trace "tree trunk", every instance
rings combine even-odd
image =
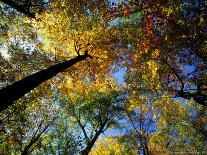
[[[181,91],[176,91],[178,97],[181,97],[185,99],[190,100],[192,98],[193,98],[195,102],[204,106],[207,107],[207,95],[204,94],[200,92],[195,92],[193,93]]]
[[[8,5],[12,8],[17,10],[18,12],[22,13],[27,16],[31,18],[35,18],[35,15],[30,12],[28,12],[30,11],[25,8],[23,8],[25,7],[16,3],[11,0],[0,0],[2,2]]]
[[[49,79],[53,77],[60,72],[61,72],[70,67],[76,63],[86,59],[88,57],[92,57],[86,52],[84,55],[78,56],[77,57],[63,62],[52,66],[46,69],[40,71],[24,78],[0,90],[0,112],[6,109],[13,104],[14,101],[16,101],[27,93],[29,92],[42,83]]]
[[[100,129],[95,135],[93,138],[88,144],[84,150],[83,149],[81,154],[84,155],[88,155],[92,148],[99,136],[102,132]]]
[[[95,143],[95,141],[96,141],[98,137],[96,139],[92,139],[92,140],[87,146],[83,151],[82,149],[82,155],[88,155],[92,148]]]
[[[108,119],[105,119],[107,120],[103,123],[102,123],[100,128],[96,133],[89,143],[87,145],[85,149],[81,151],[81,155],[88,155],[96,141],[101,133],[102,133],[105,126],[108,121]]]
[[[39,140],[44,132],[47,130],[50,125],[54,122],[55,118],[53,118],[53,120],[45,126],[43,130],[38,134],[37,133],[43,122],[43,121],[40,123],[38,128],[30,141],[28,145],[27,144],[21,154],[22,155],[26,155],[30,154],[30,153],[34,148],[31,150],[30,150],[37,141],[39,141]]]

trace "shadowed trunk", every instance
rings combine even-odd
[[[195,92],[193,93],[181,91],[177,91],[177,96],[180,97],[181,97],[185,99],[190,100],[192,98],[193,98],[195,102],[202,105],[207,107],[207,95],[206,95],[203,93],[199,92]]]
[[[61,72],[70,67],[76,63],[86,59],[87,57],[91,57],[87,52],[83,55],[77,56],[77,57],[52,66],[46,69],[40,71],[24,78],[0,90],[0,111],[2,111],[6,109],[13,104],[13,102],[24,96],[25,94],[29,92],[42,83],[49,79],[53,77],[60,72]]]
[[[105,126],[107,123],[109,119],[106,119],[105,122],[101,123],[101,127],[100,128],[95,134],[88,144],[87,145],[85,149],[81,151],[81,155],[88,155],[92,148],[99,136],[103,131]]]
[[[100,131],[98,131],[93,138],[88,144],[84,150],[82,150],[82,155],[88,155],[92,148],[99,136],[102,132]]]
[[[2,2],[8,5],[12,8],[17,10],[18,12],[22,13],[27,16],[31,18],[35,18],[35,15],[28,11],[30,10],[26,9],[23,5],[20,5],[11,0],[0,0]]]

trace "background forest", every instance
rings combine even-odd
[[[203,0],[118,0],[114,1],[102,0],[0,0],[0,155],[72,155],[76,154],[87,155],[133,155],[137,154],[144,155],[192,154],[207,154],[207,7],[207,2]]]

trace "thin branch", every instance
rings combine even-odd
[[[76,118],[76,120],[77,122],[84,134],[86,141],[89,142],[89,138],[86,132],[85,127],[81,124],[80,120]]]
[[[180,82],[181,84],[181,91],[183,92],[185,85],[183,81],[182,80],[182,79],[175,70],[168,62],[163,59],[160,58],[160,60],[166,64],[173,73],[177,78]]]

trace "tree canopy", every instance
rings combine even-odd
[[[86,0],[0,0],[0,83],[0,154],[80,154],[84,155],[91,154],[140,154],[149,155],[153,154],[192,153],[206,154],[207,145],[206,136],[207,130],[207,51],[207,3],[203,0],[180,0],[176,1],[148,0],[137,1],[133,0],[98,0],[94,1]]]

